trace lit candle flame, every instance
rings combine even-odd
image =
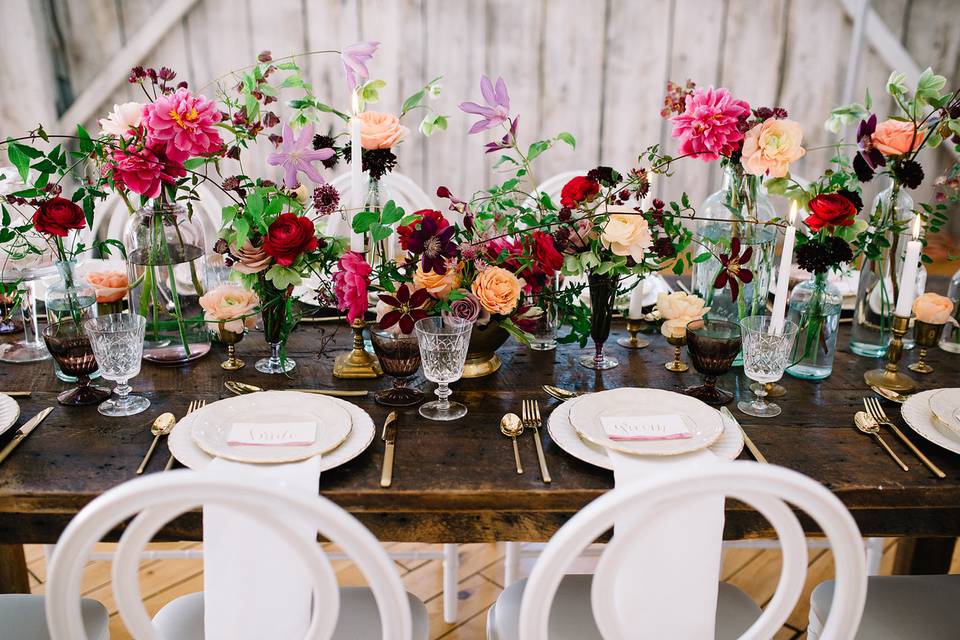
[[[916,215],[914,221],[912,235],[914,240],[919,239],[921,228],[922,221],[920,215]]]
[[[360,100],[359,91],[354,91],[351,95],[351,109],[354,116],[358,115],[360,111]]]
[[[791,207],[789,217],[789,222],[790,226],[794,226],[798,208],[797,203],[794,199],[791,203]]]

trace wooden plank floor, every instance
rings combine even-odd
[[[456,624],[444,624],[442,613],[442,569],[440,560],[398,561],[397,566],[407,589],[425,602],[428,610],[431,640],[479,640],[485,638],[486,612],[503,588],[504,554],[502,545],[488,544],[461,545],[461,564],[459,578],[459,615]],[[141,589],[148,612],[152,615],[173,598],[203,589],[202,559],[165,559],[142,562],[140,573]],[[732,548],[725,551],[721,578],[743,589],[763,607],[772,597],[780,571],[780,552],[775,550],[748,548]],[[797,640],[806,638],[809,595],[815,585],[833,576],[832,554],[826,549],[811,549],[807,581],[804,593],[789,620],[774,640]],[[125,640],[130,638],[116,612],[110,582],[110,562],[90,562],[85,572],[82,590],[85,596],[101,601],[111,613],[111,640]],[[26,548],[32,588],[35,593],[43,593],[46,575],[43,547],[29,544]],[[350,562],[338,561],[333,563],[342,587],[363,585],[362,577]],[[391,551],[440,551],[437,545],[388,543],[384,546]],[[896,542],[891,540],[886,543],[881,573],[890,574]],[[199,543],[151,544],[149,549],[199,549]],[[952,573],[960,573],[960,549],[953,559]],[[97,551],[110,551],[115,545],[103,544],[98,546]]]

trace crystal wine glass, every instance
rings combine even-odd
[[[737,406],[743,413],[756,417],[774,417],[781,414],[781,408],[777,405],[766,401],[768,383],[772,383],[781,379],[786,368],[790,363],[790,358],[799,326],[792,322],[786,320],[781,332],[771,332],[771,316],[752,316],[741,319],[743,359],[744,371],[749,378],[759,383],[755,391],[757,398],[752,401],[740,401]]]
[[[420,367],[421,357],[416,333],[412,334],[394,333],[390,331],[371,327],[370,334],[373,347],[384,373],[393,378],[392,388],[377,391],[374,395],[376,403],[388,406],[411,406],[423,401],[424,395],[420,390],[406,386]]]
[[[468,348],[473,324],[460,318],[428,317],[415,322],[415,331],[418,338],[424,374],[427,379],[439,385],[435,392],[439,399],[422,405],[419,409],[420,415],[431,420],[447,421],[463,417],[467,414],[467,407],[462,404],[447,400],[451,394],[448,384],[461,378]]]
[[[687,323],[686,333],[688,350],[691,361],[698,372],[704,375],[704,385],[686,388],[685,393],[714,406],[726,404],[733,398],[733,394],[716,386],[717,377],[729,371],[741,348],[741,328],[737,323],[719,320],[701,319]]]
[[[83,325],[88,335],[103,378],[116,381],[116,399],[111,398],[99,405],[98,409],[101,414],[115,417],[134,415],[145,411],[150,405],[149,399],[130,395],[129,379],[139,374],[142,359],[146,319],[142,316],[130,314],[111,314],[86,320]]]

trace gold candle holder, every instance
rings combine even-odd
[[[617,344],[625,348],[632,349],[640,349],[649,346],[649,341],[643,338],[639,338],[637,335],[643,327],[642,321],[637,319],[628,319],[626,326],[629,337],[623,337],[617,340]]]
[[[383,371],[379,362],[374,355],[364,349],[363,332],[366,323],[358,317],[351,325],[354,334],[353,341],[353,348],[349,353],[338,356],[335,361],[333,376],[337,378],[348,379],[376,378],[382,375]]]
[[[226,330],[224,326],[225,323],[221,321],[217,332],[217,339],[223,344],[227,345],[227,350],[228,359],[220,364],[221,368],[228,371],[235,371],[241,369],[245,366],[245,362],[237,357],[236,350],[236,344],[240,342],[244,336],[244,332],[235,332]]]
[[[883,369],[876,369],[868,371],[864,374],[864,380],[868,386],[873,385],[901,393],[914,391],[917,385],[913,379],[898,371],[898,365],[903,349],[903,337],[908,330],[910,318],[902,316],[894,315],[892,322],[892,333],[893,337],[887,350],[887,363]]]
[[[679,336],[670,336],[666,337],[667,342],[674,347],[674,361],[665,363],[665,368],[670,371],[680,373],[687,371],[690,367],[680,359],[681,355],[681,349],[686,343],[686,332]]]
[[[765,383],[763,386],[767,396],[772,398],[785,396],[787,390],[781,385],[777,383]],[[760,383],[754,382],[749,387],[752,392],[758,395],[760,388]]]
[[[934,371],[933,367],[926,363],[925,359],[929,348],[936,346],[943,329],[943,324],[931,324],[918,320],[914,320],[914,329],[915,343],[919,350],[919,357],[917,362],[907,366],[912,371],[923,374],[928,374]]]

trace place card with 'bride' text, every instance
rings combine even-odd
[[[231,446],[305,446],[313,444],[316,439],[317,424],[313,422],[296,422],[267,424],[259,423],[238,423],[231,426],[226,443]]]
[[[600,416],[601,424],[608,438],[615,441],[640,441],[684,439],[693,437],[681,417],[677,415],[651,415],[649,416]]]

